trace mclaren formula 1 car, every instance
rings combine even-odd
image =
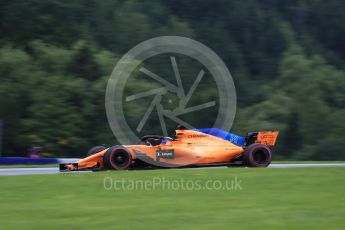
[[[97,146],[89,150],[87,158],[82,159],[75,163],[65,164],[60,164],[60,171],[93,170],[109,170],[107,169],[122,170],[136,168],[159,167],[187,167],[233,165],[244,165],[252,167],[266,167],[270,164],[272,157],[271,147],[274,146],[278,135],[278,131],[264,131],[249,133],[244,137],[227,132],[217,128],[212,128],[188,130],[184,128],[179,128],[175,133],[175,138],[165,137],[154,135],[145,136],[141,139],[142,143],[135,145],[118,145],[110,147]]]

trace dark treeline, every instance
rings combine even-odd
[[[52,0],[38,1],[4,0],[0,4],[0,118],[3,122],[3,155],[23,155],[32,144],[41,145],[45,152],[58,156],[79,156],[93,145],[116,143],[105,116],[104,99],[105,87],[113,67],[122,55],[138,43],[155,36],[176,35],[190,37],[203,43],[215,51],[229,67],[236,84],[238,103],[237,114],[232,131],[242,134],[261,129],[277,129],[282,132],[275,150],[277,158],[283,159],[344,160],[343,146],[345,142],[345,72],[344,68],[345,52],[345,2],[341,0],[321,1],[298,0],[286,1],[236,1],[222,0],[212,1],[152,0],[148,1],[132,0]],[[152,127],[152,133],[160,129]]]

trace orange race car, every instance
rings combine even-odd
[[[236,165],[244,165],[254,167],[266,167],[271,163],[272,155],[270,147],[274,145],[278,135],[278,131],[264,131],[248,133],[246,137],[242,137],[216,128],[197,129],[189,130],[182,127],[175,131],[176,139],[154,135],[145,136],[140,140],[144,143],[136,145],[118,145],[107,148],[103,146],[97,146],[91,149],[88,153],[89,156],[80,160],[76,163],[64,164],[60,164],[60,171],[95,170],[111,169],[120,170],[135,168],[158,167],[182,167],[205,166]]]

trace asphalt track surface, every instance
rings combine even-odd
[[[65,172],[59,172],[58,168],[57,167],[55,168],[4,168],[0,169],[0,176],[9,176],[22,175],[53,174],[57,174],[62,173],[60,174],[79,173],[87,173],[92,171]],[[345,167],[345,163],[311,163],[309,164],[272,164],[268,167],[271,168],[293,168],[312,167]],[[198,168],[192,168],[190,169],[196,170],[205,169],[202,167]],[[209,168],[225,168],[224,166],[222,167],[206,167]]]

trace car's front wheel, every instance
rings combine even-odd
[[[129,168],[132,162],[132,157],[130,153],[129,153],[127,149],[121,146],[115,146],[110,148],[106,151],[106,152],[103,159],[104,163],[104,167],[107,169],[124,170]]]
[[[86,153],[86,156],[90,156],[102,151],[106,149],[106,147],[104,146],[96,146],[92,148]]]
[[[271,149],[267,146],[263,144],[258,143],[254,143],[254,144],[249,145],[245,150],[243,154],[243,161],[245,165],[252,167],[266,167],[271,163],[272,157]]]

